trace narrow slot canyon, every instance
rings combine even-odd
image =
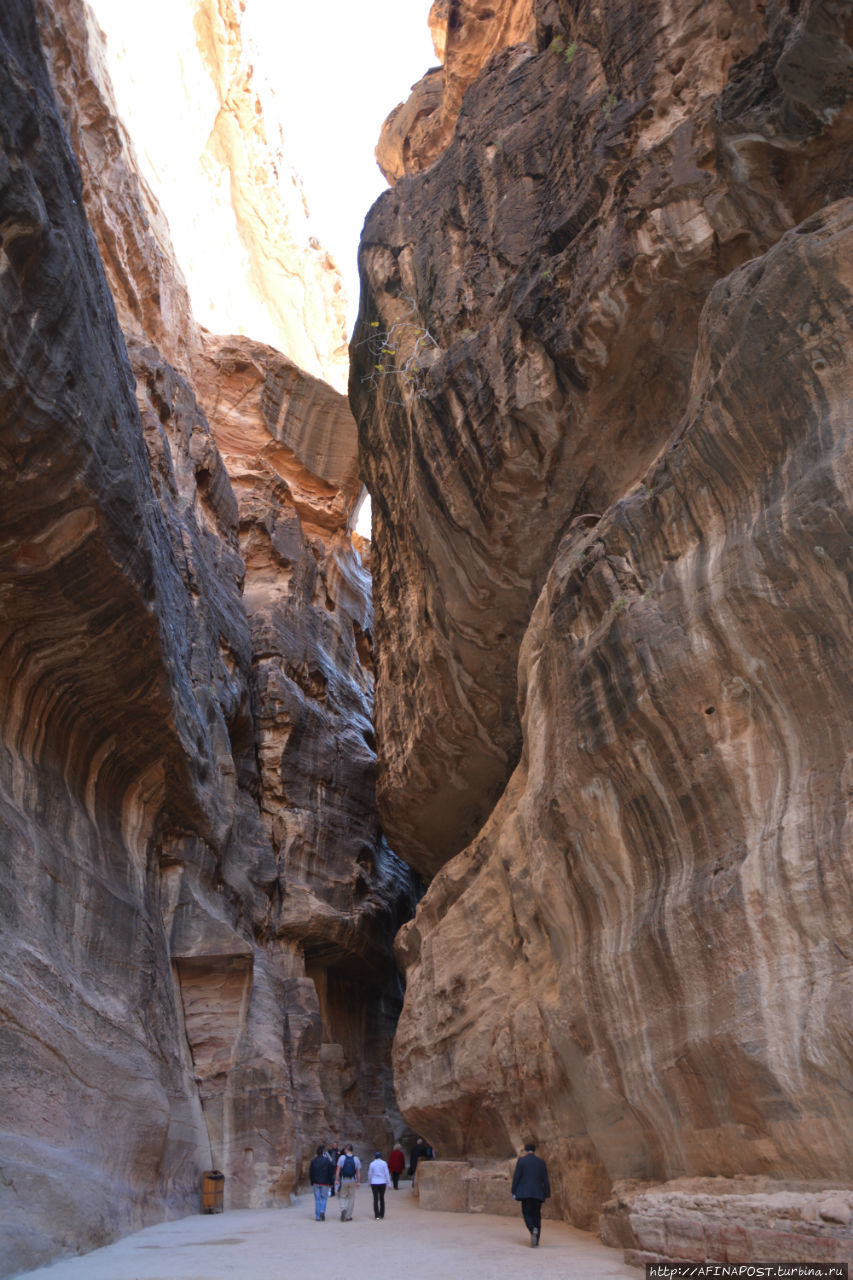
[[[146,16],[111,0],[6,0],[0,8],[0,1080],[0,1277],[12,1277],[200,1212],[204,1173],[221,1172],[227,1213],[304,1207],[317,1143],[351,1142],[363,1163],[423,1136],[437,1157],[422,1161],[406,1215],[508,1216],[527,1237],[510,1186],[517,1157],[533,1141],[551,1176],[545,1223],[595,1234],[619,1264],[853,1264],[853,1045],[850,560],[853,543],[853,15],[835,0],[707,0],[427,0],[412,6],[435,55],[371,140],[383,181],[376,199],[328,159],[331,198],[363,218],[356,278],[298,167],[326,154],[320,123],[286,83],[312,29],[260,0],[153,0]],[[340,119],[348,108],[335,57],[361,55],[330,17],[327,94]],[[371,15],[393,62],[397,26]]]

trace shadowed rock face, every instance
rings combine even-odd
[[[848,189],[850,166],[849,50],[839,10],[818,4],[760,12],[749,4],[667,12],[652,4],[595,6],[538,4],[535,41],[498,52],[465,95],[453,141],[425,173],[402,179],[372,207],[361,242],[362,308],[352,347],[351,400],[360,425],[362,469],[373,495],[378,667],[379,804],[392,845],[421,872],[432,874],[476,833],[491,811],[519,756],[515,668],[521,639],[561,537],[581,515],[601,513],[640,479],[683,412],[695,352],[699,312],[715,280],[766,249],[791,227]]]
[[[246,574],[243,601],[251,632],[253,706],[259,816],[278,863],[277,892],[268,928],[301,947],[307,960],[320,968],[340,964],[383,985],[399,902],[407,900],[409,878],[382,838],[374,800],[375,752],[370,714],[372,694],[370,578],[346,531],[361,486],[355,474],[355,429],[345,398],[320,381],[309,377],[276,351],[241,338],[207,338],[196,364],[196,383],[220,447],[237,500],[241,548]]]
[[[189,314],[173,329],[170,310],[187,297],[154,206],[144,198],[96,61],[84,61],[86,11],[71,4],[46,36],[57,86],[70,93],[63,110],[83,162],[83,181],[62,129],[30,5],[16,0],[0,12],[0,403],[0,907],[4,941],[0,1009],[4,1106],[1,1138],[2,1275],[96,1245],[162,1216],[198,1211],[201,1169],[222,1168],[230,1207],[287,1202],[319,1140],[334,1133],[374,1144],[400,1130],[388,1061],[401,994],[391,951],[392,936],[411,910],[411,877],[385,845],[374,804],[370,581],[348,532],[360,491],[355,465],[355,429],[343,398],[268,347],[200,334]],[[125,333],[120,329],[97,247],[106,257]],[[108,160],[97,170],[99,128]]]
[[[118,115],[111,84],[106,77],[104,39],[89,8],[80,0],[64,5],[35,0],[41,42],[57,101],[56,106],[83,175],[82,198],[122,330],[147,339],[180,372],[187,375],[198,336],[183,275],[174,260],[167,222],[155,195],[139,175],[129,137]]]
[[[206,1135],[182,1051],[165,937],[158,921],[154,842],[163,810],[215,843],[228,826],[221,788],[211,786],[227,743],[228,687],[216,636],[245,662],[249,639],[233,576],[222,580],[222,607],[199,624],[174,557],[165,514],[155,498],[133,393],[133,377],[82,207],[79,175],[55,116],[31,13],[18,5],[5,7],[0,22],[3,85],[2,300],[0,379],[2,402],[2,638],[0,642],[2,757],[3,1072],[7,1088],[3,1132],[4,1271],[34,1264],[81,1240],[95,1245],[146,1220],[145,1194],[156,1187],[159,1212],[189,1210]],[[223,684],[223,699],[202,703],[194,694],[192,669],[202,651],[205,681]],[[227,511],[211,536],[227,562]]]

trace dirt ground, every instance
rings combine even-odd
[[[642,1273],[623,1264],[621,1252],[604,1247],[594,1236],[561,1223],[544,1221],[540,1247],[532,1249],[519,1212],[515,1218],[421,1211],[409,1188],[387,1191],[385,1220],[374,1221],[370,1191],[363,1186],[358,1192],[353,1222],[341,1223],[336,1200],[329,1201],[326,1222],[315,1222],[312,1195],[298,1196],[290,1207],[279,1210],[243,1210],[208,1216],[195,1216],[153,1226],[100,1250],[26,1273],[17,1280],[233,1280],[316,1280],[320,1276],[362,1280],[534,1280],[540,1276],[549,1280],[640,1280]]]

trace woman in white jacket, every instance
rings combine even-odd
[[[376,1151],[375,1156],[369,1166],[368,1173],[368,1180],[372,1190],[375,1220],[384,1219],[385,1205],[385,1188],[393,1183],[387,1163],[381,1156],[380,1152]]]

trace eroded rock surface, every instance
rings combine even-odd
[[[3,1132],[4,1272],[32,1265],[84,1240],[94,1245],[155,1215],[189,1210],[206,1134],[184,1057],[165,937],[158,923],[155,842],[162,811],[218,842],[227,827],[219,790],[211,786],[228,733],[229,683],[219,655],[218,634],[245,662],[249,637],[234,578],[222,580],[223,611],[199,624],[175,561],[163,511],[154,494],[133,394],[133,379],[83,208],[79,177],[54,113],[31,11],[13,4],[0,17],[3,69],[2,293],[2,653],[3,1044],[5,1095]],[[221,683],[223,697],[201,704],[192,685],[194,656],[209,687]],[[227,554],[227,515],[211,529],[211,540]]]
[[[271,922],[277,934],[301,946],[307,960],[321,969],[335,963],[377,977],[386,966],[397,906],[408,887],[403,868],[384,843],[374,801],[375,751],[370,713],[372,692],[370,579],[347,533],[361,485],[355,474],[356,432],[345,398],[327,385],[307,376],[278,352],[240,338],[207,338],[197,366],[197,383],[236,494],[246,580],[243,599],[251,631],[259,810],[267,837],[278,858],[280,899]]]
[[[227,1206],[286,1203],[322,1136],[389,1142],[400,1127],[389,1069],[390,1043],[401,998],[390,942],[411,907],[411,879],[383,840],[374,802],[370,582],[348,532],[359,497],[354,425],[342,397],[271,349],[241,338],[213,339],[195,326],[157,205],[136,174],[82,5],[39,11],[53,84],[63,98],[64,133],[30,3],[14,0],[0,12],[0,236],[0,735],[0,834],[4,960],[0,997],[4,1100],[0,1148],[1,1274],[99,1245],[150,1220],[198,1210],[201,1170],[217,1166],[225,1173]],[[79,146],[84,179],[67,143]]]
[[[700,1262],[710,1259],[731,1264],[748,1264],[759,1257],[773,1263],[848,1263],[853,1262],[853,1192],[763,1177],[731,1179],[682,1179],[657,1189],[628,1184],[615,1187],[616,1195],[606,1206],[602,1221],[602,1236],[606,1244],[625,1248],[625,1260],[635,1265],[674,1258]]]
[[[88,221],[95,236],[105,274],[123,332],[146,338],[176,369],[188,375],[198,334],[184,278],[174,259],[169,228],[158,200],[138,171],[133,146],[120,119],[106,65],[105,41],[88,6],[80,0],[59,4],[36,0],[40,38],[62,120],[83,176],[82,195]]]
[[[429,875],[470,840],[490,813],[519,756],[515,667],[521,639],[561,537],[580,516],[600,514],[640,479],[683,412],[696,347],[698,315],[715,280],[776,242],[784,232],[849,189],[851,167],[850,50],[842,11],[826,4],[773,7],[709,5],[688,12],[631,5],[536,4],[536,39],[498,52],[467,92],[453,141],[426,173],[404,178],[371,209],[361,241],[362,308],[352,347],[351,399],[361,428],[362,467],[374,499],[381,811],[394,848]]]
[[[373,504],[380,812],[394,848],[434,881],[397,947],[407,975],[406,1003],[395,1043],[395,1079],[405,1118],[459,1168],[510,1158],[532,1133],[550,1164],[559,1211],[591,1227],[616,1181],[660,1197],[661,1217],[679,1215],[666,1190],[681,1177],[756,1178],[807,1180],[823,1193],[849,1185],[853,1139],[849,1092],[851,969],[844,924],[851,908],[848,816],[850,460],[853,83],[849,11],[829,4],[598,5],[538,0],[526,41],[496,51],[467,89],[450,144],[409,169],[370,211],[360,248],[363,292],[350,387]],[[637,1206],[634,1254],[722,1260],[703,1222],[653,1238],[654,1205]],[[751,1211],[750,1260],[762,1260],[765,1228],[784,1233],[767,1206]],[[844,1256],[843,1230],[807,1230],[813,1259]],[[472,1180],[460,1173],[453,1195],[470,1205]],[[494,5],[496,24],[522,6]]]
[[[571,530],[562,540],[522,645],[519,674],[524,750],[506,792],[477,840],[439,874],[399,945],[407,970],[407,1000],[395,1047],[396,1084],[404,1113],[448,1155],[513,1150],[532,1132],[539,1135],[565,1213],[592,1224],[603,1192],[614,1178],[657,1182],[693,1174],[756,1174],[847,1181],[853,1152],[849,1107],[851,972],[844,934],[851,905],[845,742],[849,689],[847,563],[851,518],[851,303],[853,299],[853,201],[843,201],[814,216],[716,286],[704,311],[688,407],[676,434],[633,492],[612,506],[594,528]]]
[[[518,0],[514,3],[496,5],[490,0],[434,0],[429,13],[429,23],[435,50],[442,66],[430,70],[412,89],[410,97],[393,110],[384,123],[376,150],[377,163],[391,186],[405,174],[418,173],[431,165],[452,139],[464,94],[496,51],[535,38],[534,0]]]

